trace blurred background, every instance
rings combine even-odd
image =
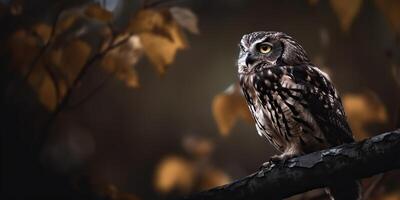
[[[400,127],[400,1],[394,0],[229,0],[59,0],[0,0],[0,31],[1,153],[1,199],[132,199],[139,200],[172,198],[224,184],[256,171],[262,163],[278,152],[263,138],[259,137],[237,85],[236,62],[238,51],[237,45],[242,35],[253,31],[266,30],[282,31],[292,36],[305,48],[313,62],[329,74],[340,93],[354,134],[359,140]],[[367,199],[400,199],[400,172],[393,171],[364,180],[363,184]],[[327,199],[319,189],[290,198],[293,199]]]

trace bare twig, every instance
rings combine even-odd
[[[77,107],[84,103],[93,96],[102,88],[103,88],[114,75],[117,70],[114,70],[113,72],[109,74],[106,78],[102,80],[100,84],[97,86],[90,92],[84,97],[76,103],[68,105],[66,106],[71,109],[72,109]],[[113,30],[112,24],[108,24],[112,34],[111,33],[111,38],[108,42],[107,44],[107,48],[112,46],[115,41],[117,34],[114,29]],[[126,40],[119,44],[120,45],[121,45],[128,40],[130,36],[127,36]]]
[[[46,52],[51,45],[50,45],[54,39],[55,35],[56,27],[59,20],[59,18],[63,11],[63,9],[60,9],[59,12],[57,12],[56,16],[53,22],[51,32],[49,38],[45,44],[42,47],[39,52],[35,57],[28,67],[28,71],[24,76],[23,80],[26,81],[28,80],[34,69],[40,59]]]
[[[263,167],[257,172],[229,184],[183,198],[185,200],[235,200],[244,199],[248,200],[281,199],[313,189],[325,187],[334,182],[348,181],[368,177],[373,175],[391,170],[400,168],[400,159],[396,159],[400,153],[400,129],[382,134],[366,140],[357,143],[347,144],[298,157],[279,164],[268,167]]]
[[[67,106],[71,98],[73,93],[78,86],[80,82],[86,74],[87,72],[94,63],[103,57],[110,51],[118,47],[128,41],[129,41],[131,35],[130,33],[127,37],[120,41],[116,43],[113,43],[103,50],[101,52],[100,48],[91,58],[87,60],[76,77],[71,85],[71,86],[67,91],[65,95],[50,116],[48,120],[45,125],[45,127],[43,133],[34,140],[38,142],[37,149],[39,151],[46,141],[47,135],[48,135],[50,131],[49,130],[52,124],[60,112],[64,110]]]

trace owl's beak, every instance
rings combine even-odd
[[[247,52],[245,59],[245,63],[248,68],[252,67],[256,62],[256,60],[252,54],[248,53]]]
[[[257,65],[257,61],[251,53],[247,52],[239,59],[238,63],[239,69],[240,74],[241,73],[247,73],[251,72],[254,66]]]

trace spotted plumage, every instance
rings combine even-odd
[[[255,121],[256,128],[259,135],[266,137],[274,147],[283,153],[273,159],[285,159],[354,141],[343,108],[340,98],[328,75],[311,63],[305,51],[292,37],[280,32],[255,32],[243,36],[239,45],[240,51],[238,62],[238,70],[241,87]],[[358,199],[358,193],[352,198],[347,197],[343,199]],[[337,194],[335,199],[342,199]],[[358,189],[355,184],[353,188]]]

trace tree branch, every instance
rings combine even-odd
[[[61,13],[62,15],[63,9],[60,9],[57,13],[52,25],[50,35],[48,39],[45,43],[41,48],[38,53],[28,67],[27,66],[28,70],[26,74],[25,73],[23,80],[26,81],[28,80],[33,71],[35,67],[39,61],[49,48],[51,45],[54,39],[57,26]]]
[[[364,178],[387,171],[400,168],[400,129],[379,135],[363,141],[350,144],[347,144],[294,158],[280,164],[273,164],[269,167],[262,167],[259,171],[239,180],[229,184],[183,198],[185,200],[201,200],[199,199],[215,200],[230,199],[228,200],[242,199],[251,200],[280,199],[292,196],[312,189],[325,187],[334,181],[344,181]]]
[[[72,96],[79,84],[85,76],[88,71],[96,62],[104,57],[108,53],[114,49],[128,42],[132,34],[128,34],[125,38],[117,42],[112,42],[108,47],[103,50],[100,49],[96,51],[92,57],[86,60],[85,64],[84,64],[71,85],[66,92],[65,96],[63,97],[49,117],[44,127],[44,131],[39,135],[34,138],[34,142],[32,144],[33,150],[40,151],[41,149],[47,141],[49,130],[54,121],[57,117],[68,105]]]

